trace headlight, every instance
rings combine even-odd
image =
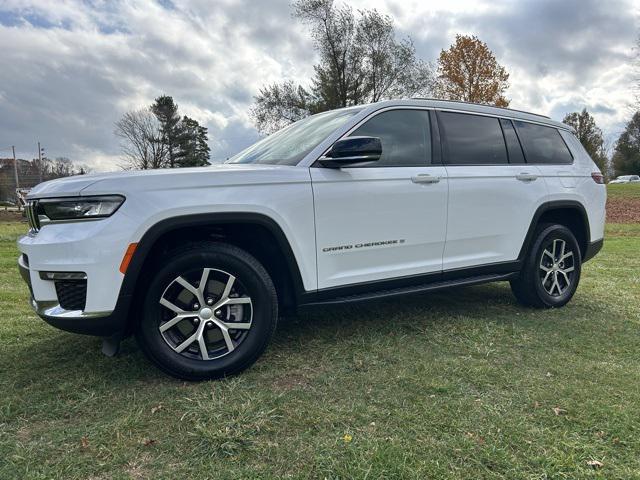
[[[43,216],[44,224],[48,221],[71,221],[76,220],[105,218],[110,216],[117,211],[119,207],[123,204],[125,198],[119,195],[111,195],[107,196],[81,197],[50,199],[41,199],[37,201],[38,216]]]

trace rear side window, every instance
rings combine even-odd
[[[371,165],[375,167],[404,166],[422,166],[431,163],[431,135],[429,115],[427,110],[392,110],[380,113],[369,120],[350,134],[350,136],[368,136],[381,138],[383,156]]]
[[[444,132],[445,142],[448,154],[447,163],[452,165],[507,164],[508,160],[503,133],[498,118],[466,114],[441,112],[437,115]]]
[[[573,158],[568,148],[557,129],[549,127],[518,121],[514,121],[520,139],[526,155],[527,163],[548,164],[572,164]]]

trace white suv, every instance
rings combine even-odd
[[[569,301],[578,287],[582,263],[595,255],[602,246],[606,195],[603,177],[568,126],[534,114],[464,103],[420,99],[384,102],[321,113],[298,122],[262,140],[220,166],[80,176],[43,183],[29,193],[30,232],[18,240],[20,269],[31,290],[33,308],[47,323],[67,331],[104,336],[103,352],[114,355],[123,336],[134,333],[147,356],[168,374],[192,380],[220,377],[241,371],[253,363],[267,347],[280,314],[304,307],[366,300],[493,281],[509,281],[517,300],[532,307],[560,307]]]

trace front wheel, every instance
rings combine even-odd
[[[264,267],[253,257],[245,251],[232,245],[213,242],[203,242],[172,252],[164,262],[164,266],[157,271],[149,287],[144,301],[143,316],[136,333],[137,340],[145,354],[162,370],[175,377],[188,380],[201,380],[224,377],[241,371],[253,364],[266,348],[275,328],[278,315],[277,297],[273,283]]]
[[[514,294],[520,303],[538,308],[560,307],[568,303],[575,293],[580,279],[581,267],[581,254],[579,246],[573,234],[567,227],[560,225],[543,225],[536,230],[533,243],[524,261],[523,268],[518,278],[511,281],[511,287]]]

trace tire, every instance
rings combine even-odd
[[[170,253],[155,273],[144,298],[142,317],[136,332],[137,341],[146,356],[164,372],[176,378],[193,381],[222,378],[241,372],[253,364],[265,350],[276,327],[278,315],[277,295],[271,278],[262,265],[247,252],[233,245],[215,242],[202,242],[183,247]],[[200,286],[204,278],[204,289]]]
[[[580,279],[582,258],[579,246],[573,233],[565,226],[554,224],[545,224],[538,227],[534,235],[534,239],[524,261],[523,267],[518,278],[510,282],[512,291],[519,302],[524,305],[536,308],[553,308],[562,307],[571,300],[577,288]],[[562,253],[564,247],[564,257]]]

